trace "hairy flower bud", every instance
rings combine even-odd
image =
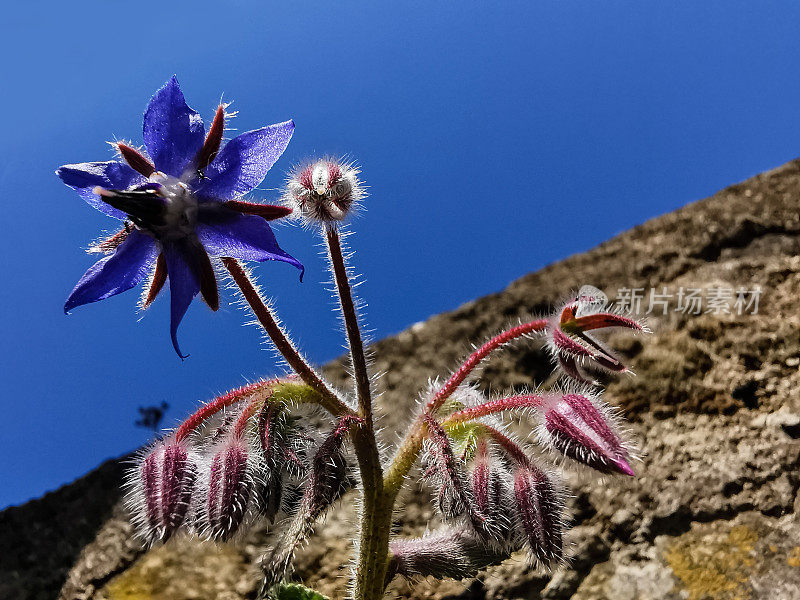
[[[252,478],[248,468],[249,451],[242,440],[234,438],[225,442],[215,453],[210,462],[204,504],[200,517],[200,526],[203,532],[212,539],[226,540],[236,533],[244,520],[252,489]]]
[[[485,540],[495,543],[505,544],[509,539],[511,532],[511,521],[508,514],[507,497],[507,490],[500,472],[502,467],[494,461],[488,451],[486,442],[482,439],[478,444],[472,471],[471,483],[475,506],[475,517],[471,521],[477,533]]]
[[[643,325],[631,318],[609,311],[607,299],[603,292],[591,286],[583,286],[576,297],[564,305],[550,321],[546,330],[549,346],[558,364],[567,376],[584,383],[594,383],[593,377],[587,372],[586,368],[611,373],[625,373],[628,369],[622,362],[603,342],[586,332],[614,328],[623,328],[641,332],[647,332]]]
[[[358,179],[359,170],[352,164],[330,158],[315,161],[300,168],[288,178],[284,201],[308,221],[327,223],[336,222],[344,220],[365,194],[362,183]]]
[[[563,558],[562,524],[562,515],[564,504],[561,492],[544,472],[532,466],[520,466],[514,475],[514,500],[517,520],[524,540],[536,559],[546,566]]]
[[[424,456],[423,460],[426,467],[423,476],[437,492],[439,509],[445,518],[455,518],[470,510],[473,504],[469,491],[464,480],[464,464],[454,455],[448,435],[439,423],[432,416],[426,416],[425,421],[429,434],[424,446]]]
[[[564,455],[603,473],[620,473],[631,476],[635,475],[629,463],[628,449],[618,433],[606,406],[597,407],[587,396],[580,394],[566,394],[562,396],[551,396],[546,398],[539,416],[540,423],[536,433],[542,442]]]
[[[417,539],[398,539],[390,542],[390,559],[388,569],[388,578],[398,575],[409,578],[417,576],[432,576],[438,578],[448,577],[458,579],[473,577],[482,569],[501,562],[510,556],[510,551],[487,545],[472,531],[465,527],[446,527]]]
[[[141,536],[151,543],[158,541],[166,541],[184,524],[190,507],[197,469],[195,459],[186,442],[169,439],[158,442],[129,473],[128,478],[130,489],[126,501]]]

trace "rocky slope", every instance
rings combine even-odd
[[[429,320],[375,345],[375,369],[383,372],[382,425],[391,431],[407,420],[428,377],[448,373],[468,347],[512,321],[543,312],[576,286],[589,282],[615,296],[620,288],[644,288],[646,309],[650,287],[671,292],[667,314],[650,314],[652,337],[620,341],[637,376],[623,378],[609,385],[605,398],[625,412],[643,455],[636,478],[593,478],[581,473],[571,475],[571,563],[551,574],[531,570],[520,557],[488,571],[475,581],[394,581],[389,597],[489,599],[534,598],[614,599],[800,599],[800,440],[800,162],[796,161],[724,190],[714,196],[648,222],[597,247],[519,279],[503,291]],[[260,529],[237,544],[218,546],[186,539],[143,553],[117,504],[120,467],[112,463],[41,499],[0,513],[0,598],[54,598],[63,581],[62,599],[252,599],[257,582],[255,563],[269,536]],[[345,497],[298,559],[296,577],[334,597],[343,597],[346,583],[342,566],[350,552],[345,531],[353,524],[351,497]],[[547,359],[534,344],[524,343],[497,355],[485,370],[483,380],[494,392],[549,382]],[[738,311],[730,299],[731,314],[704,313],[714,288],[752,290],[762,287],[758,312]],[[397,524],[400,534],[417,534],[435,519],[425,491],[413,487]],[[676,311],[678,289],[704,289],[706,304],[699,315]],[[342,383],[346,375],[342,362],[327,367],[328,376]],[[515,425],[523,433],[528,424]]]

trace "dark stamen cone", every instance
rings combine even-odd
[[[167,279],[167,272],[166,261],[163,253],[161,253],[157,256],[156,266],[149,284],[147,294],[142,304],[143,308],[149,307],[161,291]]]
[[[155,171],[155,168],[153,164],[135,148],[123,143],[118,143],[117,146],[122,157],[130,167],[148,179]]]
[[[225,114],[223,105],[219,105],[204,143],[196,158],[197,170],[204,170],[215,158],[220,148],[224,130],[224,120]]]

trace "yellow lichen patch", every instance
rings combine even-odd
[[[179,552],[172,544],[149,551],[127,570],[111,580],[103,591],[109,600],[196,600],[208,598],[238,600],[251,590],[243,590],[243,583],[252,583],[257,581],[256,573],[248,573],[249,565],[245,564],[242,555],[231,546],[197,542],[180,544]]]
[[[758,540],[758,534],[743,524],[731,528],[727,535],[722,535],[718,532],[696,535],[692,532],[680,538],[666,551],[665,556],[667,562],[683,585],[689,600],[746,600],[750,597],[748,581],[755,562],[752,554],[755,544]]]
[[[800,567],[800,546],[796,546],[798,547],[794,547],[787,558],[787,565],[794,567]]]

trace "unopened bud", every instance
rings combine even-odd
[[[498,564],[510,556],[510,552],[487,545],[472,531],[465,527],[447,527],[419,538],[405,540],[401,539],[390,541],[390,555],[388,578],[398,575],[409,578],[417,576],[430,576],[438,578],[448,577],[458,579],[473,577],[482,569],[492,565]]]
[[[425,419],[429,434],[424,446],[423,462],[425,466],[424,477],[437,492],[439,509],[445,518],[455,518],[470,510],[473,503],[464,481],[464,464],[454,454],[448,435],[439,423],[432,417],[428,415]]]
[[[233,439],[223,444],[214,455],[210,464],[204,509],[201,515],[200,527],[211,539],[226,540],[237,532],[243,521],[251,494],[251,478],[248,469],[248,451],[241,439]]]
[[[126,502],[133,514],[133,522],[137,525],[140,535],[149,542],[166,541],[184,524],[190,507],[197,469],[194,456],[189,450],[185,442],[178,442],[171,439],[159,442],[129,474],[130,490]]]
[[[604,473],[620,473],[631,476],[635,475],[629,463],[628,451],[605,407],[599,408],[586,396],[581,394],[567,394],[547,397],[539,417],[540,423],[537,432],[541,441],[566,456]]]
[[[284,201],[296,210],[297,214],[312,222],[330,223],[344,220],[365,194],[362,184],[358,178],[359,170],[352,164],[329,158],[315,161],[299,169],[288,178]]]
[[[518,468],[514,476],[514,496],[517,519],[525,542],[536,559],[546,566],[563,558],[562,523],[563,501],[562,494],[544,472],[532,466]]]

